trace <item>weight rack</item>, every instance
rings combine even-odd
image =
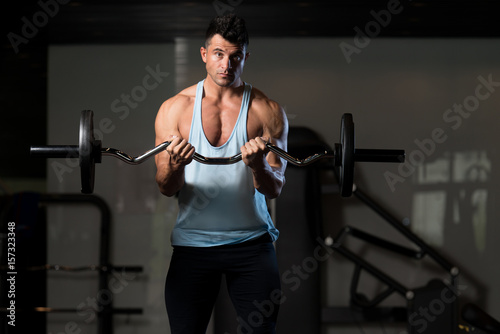
[[[52,205],[69,204],[92,205],[96,207],[100,212],[100,230],[99,253],[99,263],[85,267],[74,267],[54,265],[47,265],[35,267],[23,268],[17,268],[18,272],[28,276],[30,272],[45,270],[68,271],[76,272],[91,271],[98,271],[98,289],[112,292],[108,285],[111,274],[113,270],[125,270],[129,272],[143,272],[142,266],[115,266],[111,264],[110,257],[110,241],[112,216],[110,208],[104,200],[98,196],[94,196],[75,194],[39,194],[39,207]],[[98,334],[113,334],[113,314],[142,314],[142,308],[114,308],[112,300],[104,305],[100,305],[103,309],[97,312],[97,318],[96,318]],[[44,312],[43,313],[76,313],[78,309],[56,308],[45,307],[41,306],[31,309],[21,309],[15,311],[22,313]],[[2,276],[7,272],[3,262],[0,268],[0,272]],[[7,318],[2,316],[1,328],[10,329],[10,326],[6,326],[3,322]],[[7,308],[2,306],[0,309],[0,314],[7,313]],[[11,330],[17,330],[13,326]]]

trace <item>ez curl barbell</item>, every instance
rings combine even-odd
[[[83,110],[80,119],[79,145],[30,146],[30,153],[32,157],[56,158],[79,157],[79,164],[81,172],[81,192],[85,194],[93,194],[95,177],[95,163],[102,163],[102,156],[111,156],[133,165],[141,164],[149,158],[165,150],[170,145],[169,141],[163,143],[137,157],[133,157],[117,149],[102,147],[101,141],[95,139],[93,129],[93,110]],[[371,149],[355,149],[354,125],[352,114],[344,113],[341,120],[340,143],[335,143],[333,151],[326,151],[314,154],[304,159],[299,159],[292,156],[287,152],[270,143],[265,144],[268,149],[295,166],[307,166],[321,159],[333,159],[334,166],[338,168],[340,191],[341,197],[350,197],[352,193],[355,162],[377,162],[402,163],[405,159],[405,150]],[[230,157],[215,158],[211,157],[206,157],[194,152],[193,160],[199,163],[218,165],[223,165],[236,163],[242,160],[241,153]]]

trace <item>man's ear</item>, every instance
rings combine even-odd
[[[207,50],[206,48],[202,46],[200,49],[201,59],[202,57],[203,62],[205,62],[206,64],[207,56]]]
[[[250,56],[250,52],[247,52],[245,55],[245,62]]]

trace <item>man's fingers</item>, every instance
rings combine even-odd
[[[195,152],[195,148],[191,145],[189,143],[182,149],[182,153],[181,154],[186,157],[191,157],[193,156]]]
[[[259,146],[257,142],[253,139],[251,139],[251,140],[246,143],[245,143],[244,147],[247,154],[249,155],[257,153],[259,150]]]
[[[257,137],[255,138],[250,140],[241,147],[241,151],[243,155],[243,158],[248,158],[253,159],[253,156],[255,156],[258,154],[265,154],[268,150],[266,145],[267,141],[267,137]]]
[[[260,141],[264,142],[264,144],[270,143],[270,138],[266,137],[257,137],[257,139],[262,140]]]
[[[257,149],[261,151],[267,151],[267,147],[268,139],[267,137],[257,137],[254,139],[250,140],[250,143],[252,143],[252,145],[256,146]]]
[[[169,145],[166,149],[167,153],[172,156],[191,157],[194,153],[194,147],[185,140],[174,136],[174,137]]]
[[[166,151],[170,154],[172,154],[173,151],[176,146],[180,143],[182,139],[176,136],[169,136],[168,139],[169,137],[168,141],[170,141],[170,144],[167,146]]]

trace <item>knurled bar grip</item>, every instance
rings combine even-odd
[[[31,146],[30,151],[32,156],[47,158],[79,158],[81,173],[81,193],[92,194],[94,187],[95,163],[101,163],[101,156],[111,156],[133,165],[140,164],[166,149],[171,142],[165,142],[137,157],[133,157],[119,150],[111,148],[102,148],[100,140],[95,140],[93,130],[93,111],[84,109],[81,113],[80,124],[80,145]],[[335,144],[334,152],[328,151],[314,154],[304,159],[297,159],[282,149],[270,143],[266,143],[267,149],[296,166],[306,166],[326,158],[334,160],[334,164],[338,170],[341,196],[348,197],[352,195],[354,168],[354,162],[378,162],[401,163],[405,161],[405,150],[371,149],[354,149],[354,125],[351,113],[347,113],[342,115],[340,144]],[[242,160],[241,153],[230,157],[215,158],[211,157],[206,157],[194,152],[193,159],[200,163],[216,165],[233,164]]]

